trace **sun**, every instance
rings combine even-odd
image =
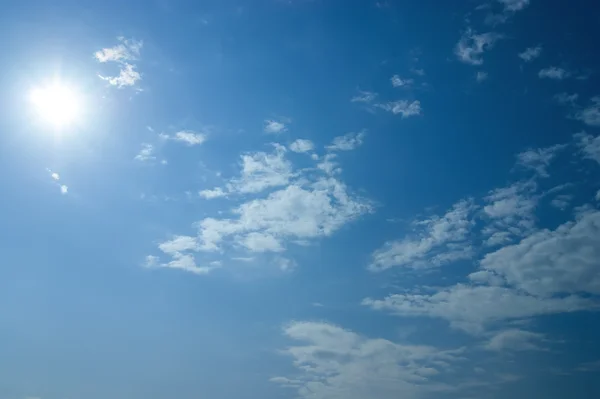
[[[78,96],[77,92],[67,85],[60,83],[53,83],[47,86],[31,90],[30,95],[30,99],[35,109],[36,113],[44,123],[48,124],[55,128],[63,128],[75,122],[81,116],[82,108],[81,98]]]

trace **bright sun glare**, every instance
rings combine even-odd
[[[73,123],[80,115],[82,108],[81,100],[77,93],[67,86],[59,83],[54,83],[45,87],[33,89],[30,94],[30,98],[39,117],[46,123],[51,125],[56,128],[61,128]]]

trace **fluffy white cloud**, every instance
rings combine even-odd
[[[459,60],[465,63],[473,65],[479,65],[483,64],[482,56],[484,52],[492,48],[497,41],[502,38],[502,35],[494,32],[490,32],[479,34],[474,33],[471,29],[468,29],[462,36],[458,43],[456,44],[454,52]]]
[[[252,232],[242,236],[236,241],[252,252],[260,253],[263,252],[281,252],[285,250],[279,241],[272,235],[267,233],[261,232]]]
[[[227,186],[229,192],[252,193],[257,193],[269,188],[281,186],[288,184],[293,176],[292,169],[292,164],[284,157],[287,151],[285,147],[275,144],[273,153],[258,152],[245,154],[241,156],[241,173],[239,178],[232,179]]]
[[[66,185],[61,185],[60,188],[61,194],[65,195],[66,194],[68,193],[68,186]]]
[[[551,66],[552,67],[545,68],[541,70],[540,70],[538,74],[539,78],[544,78],[556,80],[562,80],[567,78],[571,75],[568,71],[564,69],[559,67]]]
[[[407,118],[413,116],[421,115],[422,110],[421,105],[419,100],[417,100],[410,102],[406,100],[400,100],[381,104],[376,104],[376,106],[394,114],[400,114],[403,118]]]
[[[556,156],[558,152],[564,149],[567,145],[555,145],[553,146],[544,148],[532,149],[522,152],[517,155],[517,165],[533,170],[541,177],[549,177],[547,170],[551,162]]]
[[[492,253],[485,255],[481,262],[481,269],[492,271],[503,277],[509,285],[513,286],[526,293],[540,297],[551,297],[558,294],[571,294],[586,293],[600,295],[600,289],[600,215],[600,211],[593,211],[582,214],[578,220],[561,225],[555,230],[542,230],[530,235],[517,244],[504,247]]]
[[[201,275],[206,274],[221,266],[219,262],[212,262],[205,266],[198,266],[194,255],[189,252],[198,252],[200,248],[196,237],[186,236],[177,236],[172,239],[159,244],[159,248],[162,252],[170,257],[170,261],[161,263],[159,257],[150,255],[146,257],[145,266],[149,268],[164,268],[177,269]]]
[[[278,134],[287,131],[287,127],[285,123],[281,121],[270,119],[264,121],[264,131],[265,133],[274,134]]]
[[[359,94],[355,96],[351,99],[351,102],[370,103],[375,100],[376,96],[377,98],[377,93],[366,91],[359,91]]]
[[[428,346],[419,346],[403,345],[381,338],[371,339],[335,325],[319,322],[294,322],[284,327],[284,334],[289,338],[302,343],[287,348],[282,352],[292,358],[300,374],[290,377],[275,377],[270,380],[286,387],[297,389],[298,397],[316,399],[369,399],[416,398],[428,393],[452,389],[437,380],[437,375],[444,371],[460,360],[462,350],[441,350]]]
[[[330,145],[326,146],[326,149],[330,151],[348,151],[353,150],[363,144],[364,138],[366,135],[366,130],[361,131],[356,133],[352,132],[346,134],[342,136],[335,137]]]
[[[598,304],[591,299],[573,295],[548,298],[541,298],[511,288],[494,286],[472,286],[461,284],[457,285],[431,293],[407,293],[391,295],[381,300],[376,300],[369,298],[363,300],[363,304],[377,310],[386,310],[400,316],[425,317],[441,318],[448,321],[452,327],[473,334],[481,334],[488,328],[496,324],[503,324],[507,321],[512,320],[526,319],[535,316],[578,311],[598,308]]]
[[[516,351],[531,350],[541,350],[540,343],[545,340],[544,335],[542,334],[516,329],[510,329],[508,330],[500,331],[493,336],[486,345],[486,349],[496,351],[500,351],[502,352],[508,350]]]
[[[312,141],[305,139],[298,139],[291,143],[289,147],[291,151],[298,153],[303,153],[311,151],[314,149],[314,144]]]
[[[593,160],[600,163],[600,136],[595,137],[591,135],[582,132],[575,135],[575,138],[578,142],[578,146],[580,147],[583,154],[584,158]]]
[[[542,47],[541,46],[537,46],[535,47],[531,47],[527,48],[522,52],[518,54],[519,58],[526,62],[530,62],[537,58],[541,55],[542,51]]]
[[[467,239],[473,223],[471,218],[474,207],[470,201],[461,201],[456,204],[443,217],[435,216],[428,219],[413,222],[413,226],[417,231],[416,235],[385,243],[382,247],[373,253],[369,271],[381,271],[398,266],[402,267],[419,268],[435,267],[449,262],[472,257],[472,249]]]
[[[591,100],[589,105],[576,113],[575,117],[579,120],[590,126],[596,127],[600,127],[600,96],[594,96]]]
[[[393,87],[403,87],[412,85],[414,82],[414,80],[409,78],[405,79],[401,79],[399,75],[393,75],[390,79],[391,82]]]
[[[202,250],[210,251],[219,250],[224,243],[242,243],[249,234],[256,232],[271,236],[279,240],[287,239],[306,240],[330,235],[346,223],[371,210],[369,203],[351,196],[344,184],[333,178],[321,178],[313,182],[297,182],[270,194],[265,199],[257,199],[244,203],[232,211],[236,218],[222,219],[207,218],[197,223]]]

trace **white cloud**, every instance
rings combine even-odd
[[[538,197],[533,194],[536,188],[535,184],[531,182],[518,182],[509,186],[493,190],[483,200],[488,204],[483,207],[483,213],[491,221],[483,230],[483,234],[489,236],[488,245],[500,244],[509,241],[511,237],[519,237],[530,233],[535,228],[535,222],[534,211],[537,205]]]
[[[287,128],[285,123],[284,122],[271,119],[269,119],[264,121],[264,131],[265,133],[274,134],[278,134],[287,131]]]
[[[486,254],[481,261],[481,269],[492,271],[504,277],[508,284],[531,295],[548,298],[560,294],[577,294],[581,293],[600,294],[600,234],[600,211],[590,211],[581,215],[577,221],[565,223],[554,230],[541,230],[530,235],[517,244],[504,247],[495,252]]]
[[[256,199],[245,203],[234,209],[235,219],[221,219],[207,218],[197,223],[202,250],[209,251],[219,250],[224,244],[243,241],[250,233],[257,232],[269,235],[278,239],[307,240],[330,235],[344,225],[371,209],[367,202],[349,195],[344,184],[333,178],[323,178],[313,182],[290,184],[285,188],[270,194],[265,199]]]
[[[253,193],[257,193],[269,188],[286,185],[293,176],[291,163],[285,158],[286,148],[280,145],[274,145],[275,149],[273,153],[258,152],[241,155],[242,163],[241,177],[232,180],[227,187],[230,192]]]
[[[120,88],[127,86],[133,86],[141,79],[141,75],[134,69],[136,68],[134,65],[126,63],[122,67],[118,76],[112,77],[107,77],[99,75],[100,78],[106,81],[111,85],[116,86]]]
[[[522,152],[517,155],[517,165],[524,167],[524,168],[534,170],[540,177],[549,177],[547,170],[551,162],[556,156],[558,152],[564,149],[567,145],[555,145],[553,146],[544,148],[532,149]]]
[[[335,137],[330,145],[326,146],[326,149],[330,151],[348,151],[353,150],[362,145],[364,138],[366,135],[366,130],[361,131],[356,133],[352,132],[346,134],[342,136]]]
[[[145,266],[149,268],[165,268],[178,269],[200,275],[207,274],[221,266],[219,262],[211,262],[206,266],[197,266],[195,256],[188,252],[196,252],[200,250],[199,244],[196,237],[186,236],[177,236],[172,239],[159,244],[158,248],[165,254],[171,257],[171,261],[161,263],[159,257],[150,255],[146,257],[146,261]]]
[[[409,78],[407,79],[403,79],[398,75],[394,75],[390,78],[393,87],[403,87],[412,85],[414,82],[414,80]]]
[[[102,63],[109,62],[123,62],[137,59],[139,57],[143,42],[132,39],[126,39],[123,37],[119,37],[120,44],[110,48],[105,48],[95,53],[94,55],[97,60]]]
[[[377,97],[377,93],[366,91],[359,91],[359,94],[355,96],[351,99],[351,102],[355,102],[370,103]]]
[[[140,161],[151,161],[156,160],[156,157],[154,153],[154,148],[152,144],[147,143],[143,143],[142,148],[138,154],[136,155],[134,159]]]
[[[317,164],[317,168],[325,172],[326,174],[331,175],[341,173],[342,169],[339,167],[339,163],[334,160],[337,158],[337,154],[333,153],[329,153],[324,156],[321,161]]]
[[[537,46],[535,47],[531,47],[527,48],[522,52],[518,54],[518,57],[522,59],[522,60],[526,62],[530,62],[537,58],[541,55],[542,51],[542,47],[541,46]]]
[[[413,225],[418,231],[416,235],[385,243],[382,247],[374,252],[372,256],[372,261],[368,268],[372,271],[382,271],[394,267],[425,268],[438,266],[461,259],[467,259],[473,256],[471,247],[467,240],[472,224],[471,215],[475,207],[468,201],[461,201],[455,204],[443,217],[436,216],[423,220],[414,222]]]
[[[311,151],[314,149],[314,144],[312,141],[305,139],[297,139],[289,146],[290,150],[297,153],[303,153]]]
[[[535,316],[595,309],[599,306],[594,300],[573,295],[549,298],[540,298],[520,291],[505,287],[489,286],[472,286],[460,284],[440,290],[432,294],[415,293],[397,294],[391,295],[381,300],[367,299],[363,300],[363,305],[368,306],[376,310],[386,310],[400,316],[425,317],[441,318],[448,321],[452,327],[473,334],[482,334],[488,327],[511,320],[521,320]]]
[[[223,197],[227,195],[227,194],[222,188],[218,187],[217,187],[213,189],[209,189],[201,190],[199,193],[200,196],[206,199],[211,199]]]
[[[60,191],[63,195],[68,193],[68,186],[66,185],[61,185],[60,187]]]
[[[476,74],[476,81],[480,83],[488,79],[488,73],[483,71],[478,71]]]
[[[584,158],[593,160],[600,163],[600,136],[595,137],[586,133],[582,132],[575,135],[575,139],[578,141],[578,145],[583,153]]]
[[[568,71],[564,69],[559,67],[551,66],[552,67],[545,68],[541,70],[540,70],[538,74],[539,78],[544,78],[556,80],[562,80],[567,78],[571,75]]]
[[[57,182],[60,178],[60,175],[57,173],[53,172],[52,174],[51,172],[51,176],[53,180],[57,180]]]
[[[458,43],[456,44],[454,52],[459,60],[465,63],[473,65],[479,65],[483,64],[482,56],[484,52],[492,48],[497,41],[502,38],[502,35],[494,32],[489,32],[481,34],[476,34],[469,28],[462,36]]]
[[[188,130],[184,130],[176,133],[172,138],[175,142],[176,141],[182,142],[189,146],[199,145],[205,142],[207,138],[207,135],[203,133],[199,133],[192,131]]]
[[[422,110],[421,105],[419,100],[417,100],[410,102],[406,100],[400,100],[381,104],[377,104],[375,105],[385,110],[394,114],[400,114],[403,118],[407,118],[411,116],[416,116],[421,115]]]
[[[172,240],[166,241],[162,243],[158,246],[161,251],[167,254],[174,255],[172,254],[188,251],[198,251],[199,247],[197,241],[195,237],[187,236],[175,236]]]
[[[279,241],[274,236],[267,233],[259,232],[252,232],[245,235],[246,236],[241,236],[239,240],[237,240],[240,244],[252,252],[260,253],[263,252],[280,252],[284,251],[284,249]]]
[[[99,75],[100,78],[106,81],[110,84],[119,88],[127,86],[133,86],[141,79],[141,75],[136,69],[136,65],[131,62],[138,59],[143,45],[143,41],[137,41],[133,39],[127,39],[119,37],[120,44],[110,48],[105,48],[93,54],[97,60],[102,63],[109,62],[116,62],[120,67],[119,76],[105,76]]]
[[[515,12],[515,11],[519,11],[523,9],[529,4],[530,0],[497,0],[504,5],[505,9],[505,10]]]
[[[579,120],[590,126],[596,127],[600,127],[600,96],[596,96],[591,99],[591,104],[581,110],[582,111],[577,112],[575,117]]]
[[[544,335],[542,334],[516,329],[510,329],[508,330],[500,331],[493,336],[486,345],[486,349],[496,351],[503,352],[507,350],[517,351],[532,350],[542,350],[539,344],[545,340]]]
[[[299,373],[291,378],[283,377],[275,377],[270,380],[286,387],[297,389],[297,397],[316,399],[390,399],[399,397],[413,399],[432,392],[450,389],[447,385],[437,381],[437,375],[444,371],[460,360],[461,350],[441,350],[429,346],[403,345],[381,338],[371,339],[334,325],[321,322],[305,322],[300,321],[291,323],[284,328],[284,333],[288,338],[301,342],[282,351],[291,357]]]

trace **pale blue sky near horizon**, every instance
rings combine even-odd
[[[0,205],[0,399],[215,398],[389,399],[394,398],[597,398],[600,394],[600,317],[600,59],[593,31],[600,21],[600,7],[592,1],[524,0],[405,1],[269,0],[239,1],[29,1],[1,3],[0,150],[3,195]],[[69,123],[55,120],[69,105],[47,87],[67,88],[75,101]],[[49,93],[50,103],[40,106],[33,93]]]

